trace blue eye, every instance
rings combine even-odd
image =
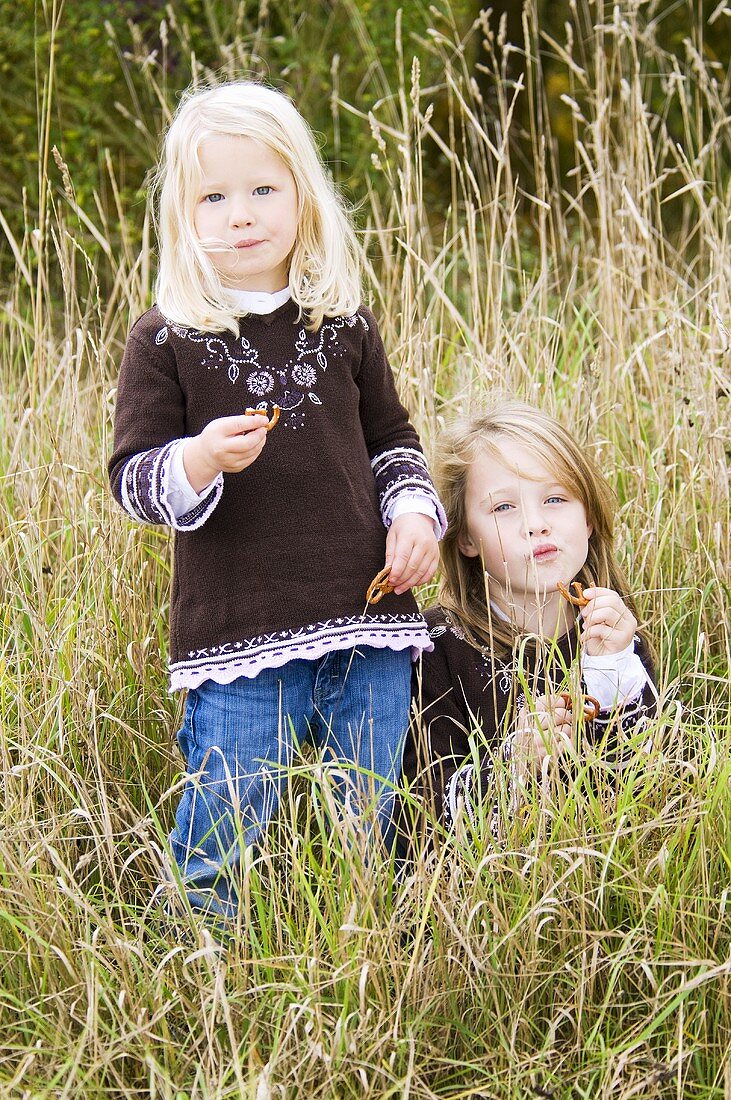
[[[224,197],[221,193],[211,193],[205,197],[205,201],[211,203],[222,201]]]
[[[547,498],[547,503],[561,503],[565,502],[565,498],[559,495],[555,495]]]
[[[263,196],[267,195],[273,191],[272,187],[268,185],[263,185],[254,189],[254,194],[256,195]]]
[[[495,513],[502,513],[512,508],[512,505],[508,503],[502,503],[494,508],[493,511]]]

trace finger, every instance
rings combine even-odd
[[[230,418],[237,423],[236,431],[231,434],[248,433],[262,428],[266,429],[269,422],[268,418],[264,412],[253,414],[246,414]]]
[[[562,709],[561,711],[551,712],[542,712],[535,715],[532,722],[533,726],[543,738],[550,738],[559,724],[571,723],[571,713]]]
[[[430,577],[429,570],[432,559],[431,551],[427,548],[415,547],[407,561],[400,580],[400,584],[407,588],[416,587]]]
[[[560,715],[563,721],[568,715],[569,719],[571,712],[563,695],[559,694],[549,696],[543,696],[536,700],[536,710],[554,720],[554,722],[558,720]]]
[[[414,587],[425,584],[432,580],[437,570],[438,561],[434,562],[429,558],[426,564],[421,566],[417,574],[411,582],[411,587]]]
[[[244,457],[263,447],[267,440],[267,432],[265,427],[257,427],[256,429],[244,433],[240,433],[230,438],[227,442],[227,446],[230,454],[236,457]]]
[[[635,619],[631,611],[613,592],[608,595],[600,597],[590,602],[582,611],[581,615],[582,621],[587,622],[604,619],[608,621],[614,621],[614,618],[622,618]]]
[[[424,583],[430,582],[438,571],[440,559],[439,550],[435,548],[432,552],[427,569],[427,574]]]
[[[593,590],[597,594],[589,599],[588,603],[582,610],[587,611],[594,607],[607,607],[611,606],[623,610],[627,610],[627,606],[617,593],[609,590]]]
[[[393,563],[398,547],[398,539],[396,530],[392,526],[389,530],[386,540],[384,567],[393,569]]]
[[[587,630],[602,627],[610,629],[618,629],[634,633],[637,627],[637,620],[625,609],[619,609],[611,607],[596,610],[582,621],[582,629]]]
[[[266,429],[257,429],[256,431],[235,437],[229,449],[229,457],[231,462],[236,463],[242,468],[251,463],[262,451],[268,440]]]
[[[390,582],[393,584],[397,594],[401,594],[408,586],[404,584],[404,579],[409,575],[409,564],[412,548],[410,542],[399,541],[397,539],[393,548],[393,554],[391,565]]]
[[[588,587],[583,590],[585,598],[591,600],[607,596],[619,599],[618,594],[612,589],[596,586],[594,587]]]
[[[624,634],[624,632],[618,632],[616,625],[611,625],[603,623],[595,623],[580,633],[582,642],[586,642],[592,640],[605,641],[618,633]]]
[[[582,631],[587,632],[598,629],[612,630],[623,623],[624,617],[611,612],[602,612],[586,619],[582,624]]]

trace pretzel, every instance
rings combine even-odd
[[[375,604],[379,602],[384,595],[394,592],[394,587],[388,579],[391,567],[387,566],[378,573],[368,587],[366,595],[367,604]]]
[[[601,708],[599,701],[596,698],[589,695],[584,695],[584,716],[585,720],[590,721],[594,720],[599,715]]]
[[[275,404],[273,407],[271,420],[269,420],[266,428],[267,432],[271,431],[277,424],[279,420],[281,410],[279,406]],[[245,411],[245,415],[259,415],[266,416],[266,412],[263,410],[252,408],[247,408]]]
[[[574,589],[575,595],[572,594],[567,587],[561,582],[557,582],[557,589],[564,598],[571,604],[577,607],[582,608],[588,605],[590,601],[584,596],[582,587],[579,581],[574,581],[570,587]]]
[[[597,699],[589,695],[583,696],[583,717],[585,721],[592,721],[597,717],[601,709],[600,704]],[[561,692],[560,696],[564,702],[565,706],[568,711],[572,710],[573,704],[571,696],[568,692]]]

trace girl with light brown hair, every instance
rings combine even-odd
[[[578,751],[581,735],[611,750],[653,711],[655,701],[650,646],[638,626],[636,610],[613,546],[615,504],[610,487],[583,448],[555,418],[520,402],[505,402],[488,411],[457,422],[443,436],[437,460],[437,483],[449,524],[441,549],[443,571],[439,604],[426,613],[434,650],[423,654],[414,676],[414,719],[403,765],[408,781],[426,784],[436,800],[436,812],[450,825],[462,810],[475,822],[478,804],[489,795],[495,757],[500,754],[515,765],[513,772],[520,780],[571,746]]]

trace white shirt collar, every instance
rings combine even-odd
[[[248,291],[229,288],[233,300],[234,308],[243,312],[261,315],[265,315],[273,312],[291,298],[291,291],[288,286],[272,294],[261,291]]]

